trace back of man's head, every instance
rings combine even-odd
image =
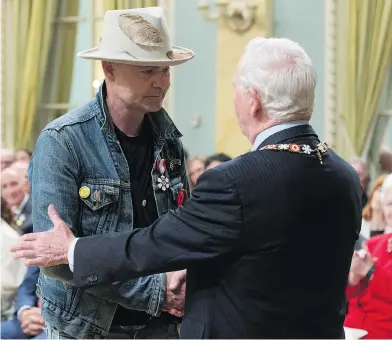
[[[254,38],[247,45],[242,60],[239,73],[239,81],[243,88],[251,88],[257,91],[260,95],[262,101],[262,105],[269,119],[281,122],[297,120],[309,120],[312,115],[315,97],[316,73],[311,60],[302,47],[296,43],[287,39],[271,38]]]

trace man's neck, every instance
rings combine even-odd
[[[135,136],[139,135],[139,131],[146,112],[139,110],[133,110],[127,107],[120,101],[118,99],[107,96],[106,99],[107,108],[108,108],[110,116],[114,125],[124,133],[128,136]]]
[[[254,132],[253,130],[249,137],[249,139],[252,145],[255,141],[258,135],[262,132],[273,126],[281,124],[279,122],[268,120],[268,121],[261,123],[255,127]]]

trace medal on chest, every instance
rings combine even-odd
[[[159,158],[157,161],[156,166],[157,166],[157,170],[160,174],[160,175],[157,180],[157,184],[156,182],[157,187],[163,191],[166,191],[169,187],[170,186],[168,177],[165,176],[166,170],[167,169],[166,164],[166,160],[164,159]]]

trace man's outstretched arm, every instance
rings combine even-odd
[[[155,273],[166,272],[187,268],[197,263],[218,257],[231,251],[237,246],[240,237],[242,220],[242,208],[240,198],[232,182],[223,172],[217,169],[211,169],[201,176],[191,198],[181,207],[177,211],[172,211],[158,219],[154,224],[147,228],[135,230],[131,232],[83,237],[77,241],[74,252],[74,271],[73,280],[76,285],[85,287],[106,284]]]

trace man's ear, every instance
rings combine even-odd
[[[250,114],[254,117],[255,117],[259,116],[261,111],[262,111],[261,98],[259,93],[254,89],[249,88],[248,97],[250,105]]]
[[[105,75],[105,78],[113,82],[115,80],[114,69],[113,64],[110,62],[105,61],[101,61],[103,71]]]

